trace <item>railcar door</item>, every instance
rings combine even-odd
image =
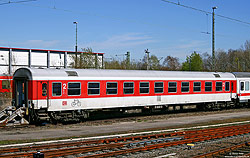
[[[239,83],[239,98],[240,102],[246,102],[248,100],[248,96],[247,93],[249,90],[249,81],[244,80],[240,80]]]
[[[28,80],[24,79],[16,79],[15,82],[15,95],[16,93],[15,97],[16,105],[17,108],[22,107],[28,107]]]
[[[42,81],[40,85],[39,87],[38,85],[38,93],[41,93],[37,95],[42,97],[41,98],[40,100],[39,98],[39,103],[38,101],[39,107],[45,108],[48,108],[49,99],[48,95],[49,96],[48,92],[49,94],[49,82],[47,81]]]
[[[242,96],[241,98],[242,93],[244,93],[244,82],[245,81],[241,80],[239,82],[239,89],[237,90],[239,90],[238,94],[239,92],[239,98],[241,101]]]

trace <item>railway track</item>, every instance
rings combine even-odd
[[[216,139],[223,138],[250,133],[250,123],[245,125],[237,125],[225,127],[203,129],[197,130],[181,131],[169,133],[151,134],[133,136],[129,136],[117,138],[111,138],[94,140],[71,142],[57,143],[32,146],[5,148],[0,149],[0,157],[33,157],[33,155],[39,151],[45,155],[45,157],[55,157],[71,155],[76,155],[83,158],[88,157],[101,157],[114,156],[131,153],[139,152],[168,147],[186,144],[206,141]]]
[[[250,143],[248,142],[246,142],[244,143],[232,146],[218,150],[211,152],[200,155],[193,157],[194,158],[202,158],[219,157],[250,157]]]

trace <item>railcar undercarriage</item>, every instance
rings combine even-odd
[[[238,99],[227,102],[214,102],[194,104],[184,104],[160,105],[139,107],[115,108],[110,109],[82,110],[60,111],[47,111],[47,109],[37,109],[22,107],[17,108],[13,106],[5,109],[0,112],[0,126],[5,126],[11,123],[16,125],[17,124],[40,124],[45,122],[49,122],[54,124],[58,123],[73,122],[79,122],[84,121],[90,118],[90,117],[98,119],[108,117],[125,117],[131,114],[147,115],[160,113],[177,112],[195,110],[207,111],[212,110],[219,110],[237,108],[246,107],[250,107],[250,100],[245,101],[241,103]]]
[[[160,113],[177,112],[195,110],[209,111],[210,110],[218,110],[235,108],[246,107],[250,107],[250,101],[240,103],[238,99],[230,102],[215,102],[195,104],[169,105],[160,105],[150,106],[138,107],[120,108],[104,109],[92,110],[88,110],[54,111],[47,111],[47,109],[38,109],[40,110],[28,109],[22,107],[22,113],[18,113],[14,120],[17,122],[19,121],[20,124],[28,124],[26,123],[35,124],[40,124],[45,122],[49,122],[54,124],[58,123],[73,122],[79,122],[87,120],[91,116],[95,118],[105,117],[125,117],[129,114],[138,114],[147,115]],[[5,121],[13,116],[17,112],[13,111],[11,113],[13,115],[5,114],[3,110],[0,116],[0,126],[9,123]]]

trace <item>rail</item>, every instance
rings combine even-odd
[[[238,125],[227,127],[212,128],[206,129],[194,130],[177,132],[156,134],[144,135],[132,136],[128,137],[114,138],[95,140],[62,143],[42,145],[36,146],[31,146],[16,148],[4,148],[0,149],[0,157],[30,157],[39,150],[40,152],[44,153],[45,157],[53,157],[71,155],[81,154],[81,158],[90,157],[97,157],[114,156],[123,154],[162,148],[173,146],[186,144],[227,137],[244,134],[250,133],[250,124],[245,125]],[[105,151],[108,150],[108,152],[104,152],[98,155],[98,151]]]

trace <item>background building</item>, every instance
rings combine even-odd
[[[55,50],[33,49],[18,48],[0,47],[0,74],[8,74],[12,75],[16,69],[20,68],[21,67],[29,67],[60,68],[70,68],[74,67],[75,54],[76,53],[71,51]],[[87,54],[88,62],[88,67],[83,67],[86,68],[103,68],[103,57],[104,53],[80,52],[81,51],[77,52],[77,54],[78,58],[82,57],[83,54]],[[85,60],[81,60],[82,63]]]

